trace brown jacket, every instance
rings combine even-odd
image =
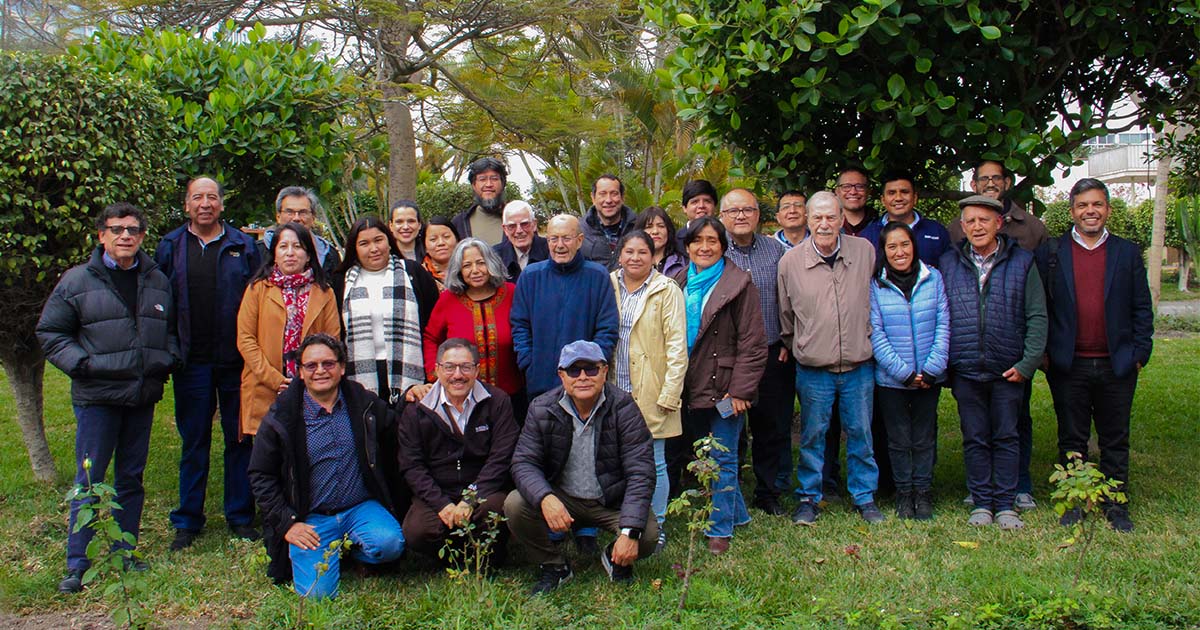
[[[759,383],[766,365],[767,349],[758,292],[749,274],[727,260],[724,270],[703,310],[699,330],[692,350],[685,378],[685,399],[690,409],[713,408],[726,394],[749,401],[756,400]],[[683,288],[686,302],[687,267],[674,277]]]
[[[1023,249],[1033,252],[1047,240],[1048,232],[1042,220],[1028,212],[1017,203],[1006,198],[1003,202],[1007,211],[1005,222],[1001,232],[1016,242]],[[947,226],[950,236],[952,245],[960,243],[965,237],[961,224],[961,217],[956,217],[948,222]]]
[[[244,435],[255,435],[263,417],[276,399],[278,390],[283,381],[283,333],[286,322],[286,311],[281,290],[265,279],[254,282],[245,292],[238,315],[237,347],[245,361],[241,379],[240,432]],[[315,333],[324,332],[336,338],[340,333],[340,319],[333,291],[328,288],[322,289],[315,283],[311,285],[309,299],[302,328],[301,338]]]
[[[832,268],[820,257],[810,239],[788,251],[779,262],[778,287],[782,341],[800,365],[839,373],[849,371],[873,357],[870,339],[870,286],[875,260],[875,247],[866,239],[842,236],[840,248]]]

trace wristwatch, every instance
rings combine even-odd
[[[620,534],[625,536],[635,541],[639,540],[642,534],[642,529],[638,528],[632,528],[626,527],[620,529]]]

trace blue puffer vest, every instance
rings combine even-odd
[[[967,241],[943,254],[939,266],[944,278],[950,309],[951,334],[950,343],[950,366],[959,376],[978,381],[989,381],[1002,378],[1002,374],[1022,359],[1026,331],[1025,308],[1025,287],[1029,271],[1035,261],[1032,254],[1016,246],[1004,235],[999,235],[1000,247],[995,264],[985,283],[981,298],[975,265],[969,253],[970,245]]]

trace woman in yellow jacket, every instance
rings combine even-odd
[[[263,265],[244,294],[239,311],[237,344],[244,361],[242,374],[240,428],[242,435],[254,435],[263,417],[280,392],[287,388],[299,371],[297,350],[301,341],[308,335],[321,332],[337,337],[340,333],[340,320],[335,296],[321,267],[311,233],[299,223],[290,222],[279,228]]]
[[[656,470],[656,485],[651,505],[659,523],[658,549],[666,544],[665,530],[661,526],[665,519],[669,490],[664,444],[666,439],[682,435],[681,396],[687,367],[686,312],[684,297],[677,283],[654,269],[654,244],[647,232],[636,230],[625,235],[617,244],[619,268],[611,273],[620,317],[619,336],[608,380],[631,394],[642,413],[652,435]]]

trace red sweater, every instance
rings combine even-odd
[[[1072,260],[1075,289],[1076,322],[1075,355],[1086,358],[1100,358],[1109,356],[1105,315],[1104,291],[1107,242],[1091,251],[1072,241]]]
[[[493,385],[511,395],[524,387],[523,376],[517,365],[517,357],[514,349],[510,321],[514,284],[506,282],[491,299],[476,302],[465,296],[443,291],[433,309],[423,335],[424,363],[430,382],[436,378],[435,369],[437,348],[445,339],[460,337],[471,341],[478,347],[481,357],[478,378],[484,382]]]

